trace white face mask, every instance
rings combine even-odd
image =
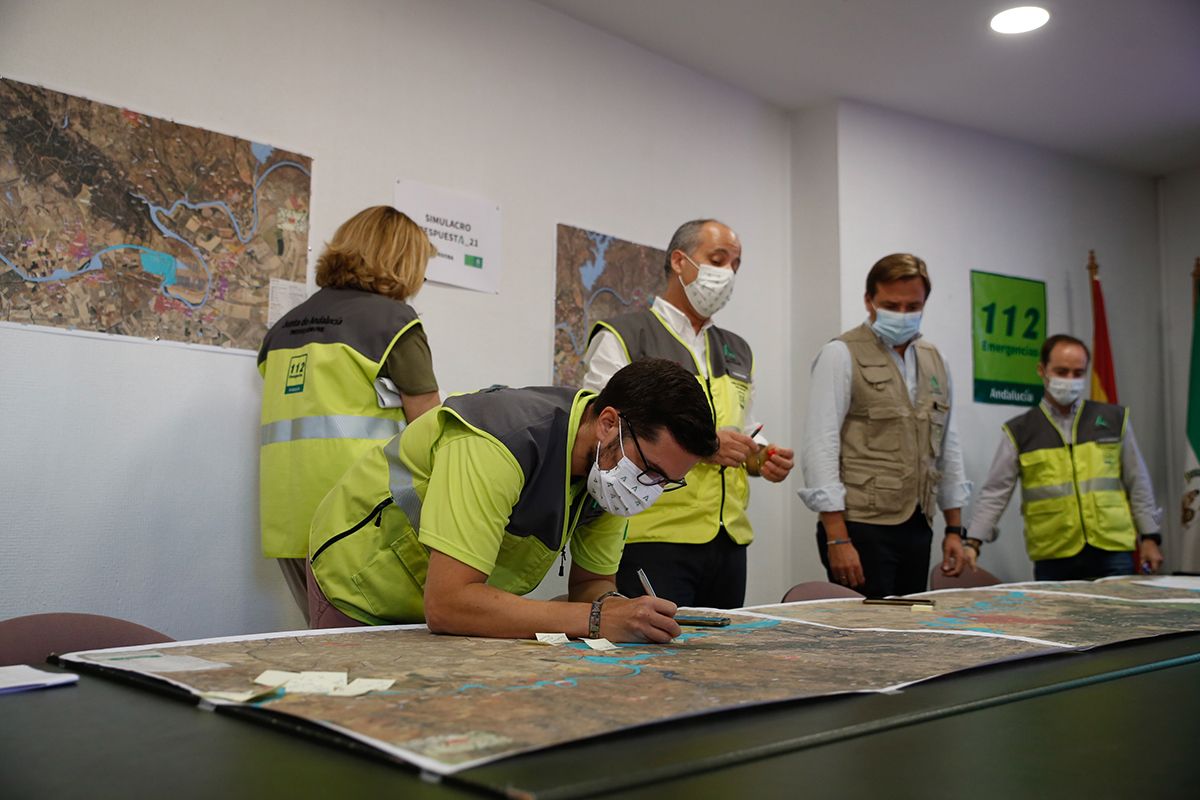
[[[723,308],[732,295],[735,273],[733,269],[728,267],[718,267],[706,264],[700,265],[684,253],[687,260],[697,267],[699,273],[696,279],[688,284],[683,284],[682,276],[678,277],[690,303],[698,314],[705,318],[711,317]]]
[[[589,492],[603,510],[616,516],[629,517],[649,508],[662,495],[663,487],[658,485],[644,485],[637,479],[642,471],[624,453],[620,419],[618,419],[618,440],[622,457],[613,468],[604,470],[599,467],[600,444],[597,442],[596,457],[588,476],[587,487]]]
[[[923,312],[912,312],[906,313],[896,312],[885,309],[875,308],[876,314],[876,319],[872,325],[873,330],[888,344],[895,347],[903,345],[910,341],[918,334]]]
[[[1047,393],[1060,405],[1066,407],[1072,406],[1084,392],[1085,378],[1074,378],[1049,377],[1047,384]]]

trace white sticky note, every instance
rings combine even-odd
[[[343,672],[303,671],[297,676],[287,681],[284,685],[284,689],[290,693],[307,693],[326,694],[333,690],[347,685],[347,674]]]
[[[536,633],[535,635],[538,642],[551,645],[560,645],[569,643],[569,639],[565,633]]]
[[[281,670],[265,670],[253,681],[258,684],[273,687],[282,686],[292,679],[298,677],[299,673]]]
[[[331,696],[359,696],[374,691],[385,691],[395,683],[394,679],[357,678],[344,686],[334,688],[327,693]]]
[[[609,651],[618,649],[618,647],[605,638],[591,639],[585,638],[581,640],[591,648],[591,649],[599,651]]]

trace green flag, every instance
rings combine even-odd
[[[1182,567],[1188,571],[1200,571],[1200,303],[1194,307],[1194,314],[1188,389],[1188,403],[1186,421],[1186,440],[1184,452],[1184,485],[1182,501]]]

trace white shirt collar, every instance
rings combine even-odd
[[[652,305],[652,309],[660,314],[676,333],[681,335],[685,334],[689,337],[694,338],[702,334],[713,324],[711,318],[705,320],[698,333],[694,328],[690,319],[685,313],[666,300],[661,296],[656,296]]]

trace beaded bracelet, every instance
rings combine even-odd
[[[624,595],[616,591],[609,591],[604,593],[592,601],[591,608],[589,615],[589,627],[588,638],[593,639],[600,638],[600,629],[601,607],[604,600],[610,597],[619,597],[627,599]]]

